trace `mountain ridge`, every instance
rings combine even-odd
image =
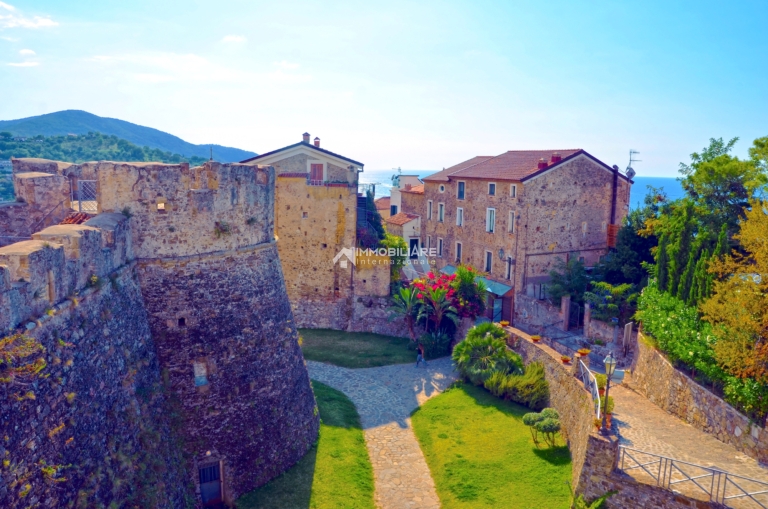
[[[10,120],[0,120],[0,132],[7,131],[18,137],[29,137],[37,135],[52,136],[75,134],[81,135],[90,132],[97,132],[107,135],[114,135],[140,146],[145,146],[189,157],[195,156],[207,159],[210,155],[210,149],[213,148],[213,156],[215,160],[223,162],[237,162],[258,155],[254,152],[215,144],[193,144],[173,135],[157,129],[109,117],[103,117],[81,110],[64,110],[42,115]]]

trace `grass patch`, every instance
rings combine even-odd
[[[522,416],[531,410],[514,403],[500,400],[481,388],[466,384],[458,384],[431,400],[413,413],[412,420],[413,427],[434,479],[443,509],[510,507],[525,509],[566,509],[570,503],[570,492],[567,483],[571,477],[571,457],[566,445],[559,445],[551,449],[535,447],[528,429],[522,422]]]
[[[310,360],[324,362],[347,368],[362,368],[404,363],[415,362],[416,358],[415,350],[409,350],[410,339],[400,338],[370,333],[349,332],[323,329],[300,329],[299,332],[303,339],[302,349],[305,359]]]
[[[321,424],[318,441],[302,459],[292,468],[266,485],[239,498],[235,505],[239,509],[365,509],[374,507],[373,497],[374,487],[372,470],[359,417],[354,405],[343,393],[316,381],[312,381],[321,419]]]

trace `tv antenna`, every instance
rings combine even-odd
[[[641,152],[631,149],[629,151],[629,162],[627,167],[625,173],[630,180],[635,176],[636,172],[632,167],[632,163],[637,162],[643,162],[640,160],[633,157]]]

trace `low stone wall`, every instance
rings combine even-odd
[[[544,326],[550,326],[561,327],[563,320],[560,308],[550,305],[547,301],[540,300],[518,293],[515,297],[515,307],[514,318],[515,322],[523,323],[529,326],[539,327]]]
[[[594,339],[598,339],[606,343],[613,342],[614,326],[613,324],[600,321],[592,318],[587,325],[585,322],[584,334],[587,338]],[[619,342],[623,336],[623,329],[619,329]]]
[[[765,428],[751,422],[746,416],[678,370],[659,352],[653,348],[641,334],[636,344],[636,353],[631,375],[631,386],[661,408],[699,429],[734,447],[738,450],[762,462],[768,462],[768,432]]]
[[[4,461],[0,483],[0,508],[99,506],[181,508],[192,491],[187,483],[180,451],[174,439],[167,400],[141,294],[132,267],[127,266],[113,274],[110,281],[99,288],[93,287],[81,291],[77,298],[65,300],[26,326],[26,334],[43,344],[47,367],[28,385],[17,383],[0,383],[0,413],[5,440],[0,447]]]
[[[589,502],[611,491],[619,492],[607,500],[606,507],[613,509],[641,508],[664,509],[715,508],[711,504],[691,499],[656,486],[640,483],[616,469],[619,451],[617,437],[605,437],[595,432],[593,406],[590,395],[576,376],[578,367],[574,365],[566,366],[560,361],[560,353],[541,343],[533,343],[528,335],[514,328],[507,328],[513,335],[512,348],[520,354],[525,362],[540,362],[544,365],[546,378],[549,384],[550,394],[549,405],[558,411],[571,454],[572,462],[572,483],[577,493],[583,494]]]

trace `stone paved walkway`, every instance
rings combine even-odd
[[[757,461],[709,435],[695,428],[651,403],[648,399],[625,386],[612,386],[610,392],[615,401],[614,426],[618,426],[621,435],[620,444],[627,447],[695,464],[714,468],[734,474],[768,482],[768,468],[759,465]],[[704,494],[689,482],[678,485],[681,492],[695,496],[695,493]],[[729,504],[733,507],[759,507],[753,503],[733,501]],[[742,485],[750,491],[759,489],[758,485],[746,482]],[[647,474],[635,470],[640,476],[634,475],[638,480],[649,481]],[[705,471],[689,468],[688,474],[701,474]],[[758,497],[762,503],[768,505],[768,496]],[[638,461],[649,461],[650,457],[637,456]],[[631,377],[626,380],[631,386]],[[683,477],[676,473],[678,479]]]
[[[449,357],[430,361],[427,368],[406,364],[360,369],[350,369],[307,360],[310,377],[345,393],[355,404],[360,415],[374,472],[376,506],[381,509],[440,509],[440,503],[427,465],[411,426],[410,413],[430,398],[445,390],[457,377]]]

